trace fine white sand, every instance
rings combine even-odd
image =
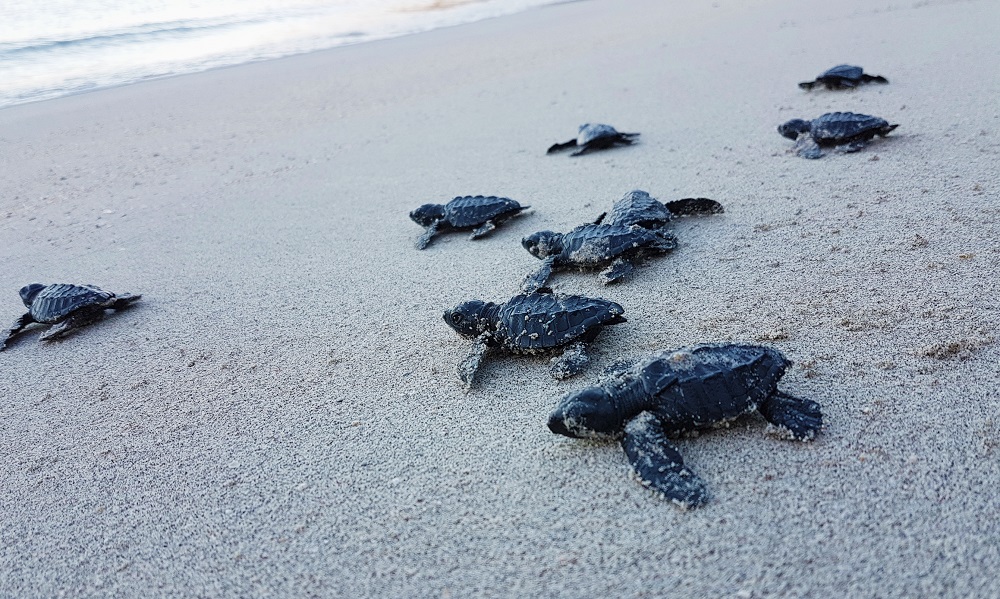
[[[89,283],[145,296],[134,308],[53,344],[25,334],[1,354],[0,597],[71,597],[983,597],[1000,595],[1000,417],[998,315],[1000,107],[1000,5],[993,1],[870,2],[591,0],[403,38],[102,91],[0,110],[0,312],[11,321],[23,312],[16,290],[32,281]],[[781,387],[822,403],[828,426],[812,445],[769,438],[758,416],[677,445],[714,494],[709,506],[685,514],[633,482],[620,447],[557,437],[544,424],[559,395],[588,383],[608,362],[658,349],[726,340],[772,343],[796,362]],[[519,246],[521,236],[540,229],[566,230],[594,217],[636,187],[664,200],[706,195],[726,205],[725,215],[679,221],[679,248],[616,286],[600,288],[590,274],[559,274],[558,291],[604,296],[624,305],[629,322],[601,334],[589,372],[563,384],[550,379],[544,358],[488,359],[474,390],[466,395],[453,370],[469,348],[441,319],[442,310],[468,298],[504,301],[539,263]],[[406,214],[421,203],[478,193],[507,195],[536,209],[476,243],[461,235],[441,236],[423,253],[412,248],[421,231]],[[876,114],[901,126],[863,152],[809,161],[790,155],[775,126],[837,109]],[[543,154],[589,120],[643,133],[637,146],[577,158]],[[892,81],[851,92],[800,91],[795,84],[846,61]]]

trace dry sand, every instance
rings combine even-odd
[[[699,2],[593,0],[413,36],[136,85],[0,110],[1,313],[12,320],[23,311],[15,291],[27,282],[86,282],[145,295],[141,304],[61,342],[44,344],[27,334],[0,355],[2,382],[0,595],[7,597],[580,597],[983,597],[1000,595],[1000,405],[997,330],[1000,121],[1000,4],[993,2]],[[782,388],[822,403],[829,426],[808,446],[769,438],[760,417],[679,445],[714,496],[708,507],[685,514],[633,482],[621,448],[556,437],[545,428],[546,416],[560,394],[586,384],[607,362],[659,348],[730,339],[773,343],[796,362]],[[517,244],[521,236],[544,227],[562,231],[591,218],[635,187],[667,200],[694,195],[719,199],[727,214],[679,222],[680,248],[617,286],[600,289],[590,275],[558,275],[559,290],[604,296],[624,304],[630,323],[605,331],[589,373],[565,384],[550,379],[544,359],[494,359],[480,373],[479,388],[466,395],[453,370],[470,346],[445,326],[440,312],[465,298],[504,300],[538,263]],[[418,204],[475,193],[508,195],[537,209],[479,242],[444,235],[423,253],[411,247],[421,231],[406,216]],[[865,111],[901,124],[895,133],[860,153],[809,161],[790,155],[776,124],[833,110]],[[589,120],[643,133],[637,146],[575,159],[542,153]],[[841,61],[860,64],[892,82],[851,92],[801,92],[795,84]]]

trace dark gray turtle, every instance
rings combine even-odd
[[[424,249],[437,232],[451,229],[458,230],[472,230],[471,239],[475,239],[489,233],[504,221],[517,215],[531,206],[522,206],[516,201],[510,198],[478,195],[457,197],[445,204],[425,204],[409,213],[412,220],[427,229],[416,244],[417,249]]]
[[[580,146],[578,150],[569,156],[578,156],[596,150],[607,149],[619,145],[632,145],[635,141],[631,138],[638,137],[640,133],[620,133],[614,127],[604,124],[591,124],[587,123],[579,126],[578,136],[574,139],[561,143],[554,144],[547,151],[547,155],[570,148]]]
[[[802,441],[811,440],[822,427],[821,407],[813,401],[796,398],[776,390],[778,382],[791,363],[775,348],[748,345],[702,345],[656,354],[631,363],[623,363],[612,367],[596,385],[565,395],[549,418],[548,425],[551,432],[577,438],[619,438],[631,465],[642,484],[654,489],[684,508],[697,507],[707,502],[709,496],[703,482],[684,465],[682,457],[668,440],[703,429],[718,427],[746,413],[757,410],[781,436]]]
[[[825,113],[812,121],[797,119],[789,120],[778,127],[778,131],[782,136],[797,141],[793,149],[797,154],[805,158],[815,159],[824,156],[820,147],[834,147],[836,151],[846,153],[858,151],[866,146],[876,135],[884,137],[896,128],[899,124],[890,124],[884,119],[872,116],[847,112]]]
[[[614,203],[611,211],[600,215],[593,223],[626,226],[636,225],[651,230],[661,230],[675,217],[682,216],[724,213],[724,208],[719,202],[706,198],[686,198],[666,203],[662,203],[641,190],[635,190],[627,193],[619,200]]]
[[[876,83],[887,84],[888,80],[884,77],[865,74],[861,67],[843,64],[833,67],[824,72],[813,81],[798,83],[799,87],[806,90],[812,90],[815,86],[823,85],[829,90],[852,89],[863,83]]]
[[[580,226],[565,234],[548,231],[540,231],[522,239],[522,246],[543,263],[535,273],[527,276],[522,284],[522,290],[528,292],[546,285],[555,269],[576,268],[584,270],[603,268],[598,278],[605,285],[619,280],[632,271],[635,265],[650,256],[660,255],[676,247],[676,238],[664,231],[653,231],[637,226],[628,226],[609,224],[588,224]]]
[[[14,322],[0,347],[0,351],[5,347],[7,342],[32,323],[50,324],[54,326],[40,336],[40,340],[52,340],[66,335],[74,329],[94,322],[102,318],[106,309],[121,310],[140,299],[141,295],[122,294],[116,295],[91,285],[49,284],[32,283],[20,289],[21,299],[29,311]]]
[[[593,341],[605,326],[626,322],[623,308],[618,304],[607,300],[574,295],[557,295],[544,288],[533,293],[516,295],[505,303],[497,304],[475,300],[465,302],[444,313],[446,323],[464,337],[476,339],[472,353],[458,365],[458,375],[468,388],[487,349],[494,348],[518,354],[530,354],[561,351],[563,355],[553,358],[550,371],[555,378],[564,379],[579,373],[589,361],[584,344]]]

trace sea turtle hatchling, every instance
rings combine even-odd
[[[620,133],[612,126],[604,124],[591,124],[587,123],[579,126],[577,137],[566,142],[554,144],[548,148],[547,155],[570,148],[579,147],[580,149],[570,154],[570,156],[578,156],[596,150],[608,149],[618,145],[632,145],[635,137],[639,137],[639,133]]]
[[[868,115],[845,112],[825,113],[810,121],[799,119],[789,120],[778,127],[778,131],[782,136],[796,141],[794,151],[803,158],[816,159],[822,157],[821,147],[834,147],[836,151],[846,153],[858,151],[866,146],[876,135],[884,137],[896,128],[899,124],[890,124],[885,119]]]
[[[574,295],[558,295],[545,288],[532,293],[516,295],[506,302],[498,304],[476,300],[467,301],[444,313],[445,322],[463,337],[475,339],[472,353],[458,365],[459,378],[469,387],[483,357],[489,349],[494,348],[517,354],[531,354],[562,351],[562,355],[552,358],[550,372],[556,379],[564,379],[579,373],[589,361],[584,344],[593,341],[605,326],[626,322],[623,306],[607,300]]]
[[[574,268],[585,270],[603,268],[598,277],[600,283],[607,284],[618,281],[631,272],[636,264],[648,257],[663,254],[676,247],[676,238],[664,230],[653,231],[641,227],[610,224],[585,224],[565,233],[558,233],[551,231],[539,231],[522,239],[522,245],[530,254],[544,261],[537,271],[527,276],[522,283],[522,291],[528,292],[546,285],[553,272],[559,269]]]
[[[424,249],[437,232],[451,229],[456,230],[472,230],[471,239],[482,237],[496,228],[502,222],[519,214],[531,206],[521,206],[517,201],[504,197],[478,195],[456,197],[446,204],[425,204],[410,212],[410,219],[427,229],[416,244],[417,249]]]
[[[811,440],[822,427],[821,408],[816,402],[781,393],[776,386],[790,363],[777,349],[761,346],[728,344],[724,345],[702,345],[657,353],[637,361],[615,365],[608,370],[596,385],[565,395],[549,418],[548,427],[552,432],[576,438],[619,438],[632,468],[642,484],[657,491],[683,508],[698,507],[710,497],[701,479],[685,466],[682,457],[668,440],[722,425],[746,413],[757,410],[780,436],[801,441]]]
[[[652,230],[663,229],[672,220],[680,216],[715,214],[724,213],[724,208],[719,202],[706,198],[686,198],[665,203],[651,197],[649,193],[641,190],[632,190],[614,203],[610,212],[602,213],[593,224],[609,224],[629,227],[635,225]]]
[[[863,83],[873,83],[888,84],[886,77],[864,74],[862,67],[843,64],[831,68],[821,74],[813,81],[802,82],[797,85],[801,88],[807,90],[811,90],[815,87],[821,85],[830,90],[852,89]]]
[[[55,325],[40,336],[40,340],[50,340],[59,338],[77,328],[94,322],[102,318],[106,309],[121,310],[140,299],[141,295],[124,294],[118,295],[103,290],[92,285],[52,284],[32,283],[21,288],[20,293],[21,299],[29,311],[14,322],[0,347],[1,351],[8,341],[21,332],[30,324],[37,323]]]

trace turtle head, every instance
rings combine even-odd
[[[562,252],[562,234],[549,231],[539,231],[522,239],[522,246],[530,253],[537,258],[544,259],[552,255],[558,254]]]
[[[410,212],[410,218],[418,224],[424,227],[430,227],[434,222],[442,220],[445,215],[444,205],[439,204],[425,204]]]
[[[32,283],[21,288],[19,293],[24,304],[27,308],[31,308],[33,302],[36,297],[46,286],[46,285],[39,283]]]
[[[549,418],[548,427],[554,433],[577,438],[603,438],[616,436],[624,429],[625,423],[621,412],[609,393],[604,388],[596,386],[573,392],[563,397]]]
[[[462,303],[450,310],[444,311],[444,319],[447,324],[462,336],[472,338],[478,337],[488,330],[490,321],[488,313],[491,309],[496,308],[494,304],[477,300],[470,300]]]
[[[792,119],[778,126],[778,132],[783,136],[789,139],[795,140],[800,134],[809,132],[811,127],[810,122],[800,119]]]

